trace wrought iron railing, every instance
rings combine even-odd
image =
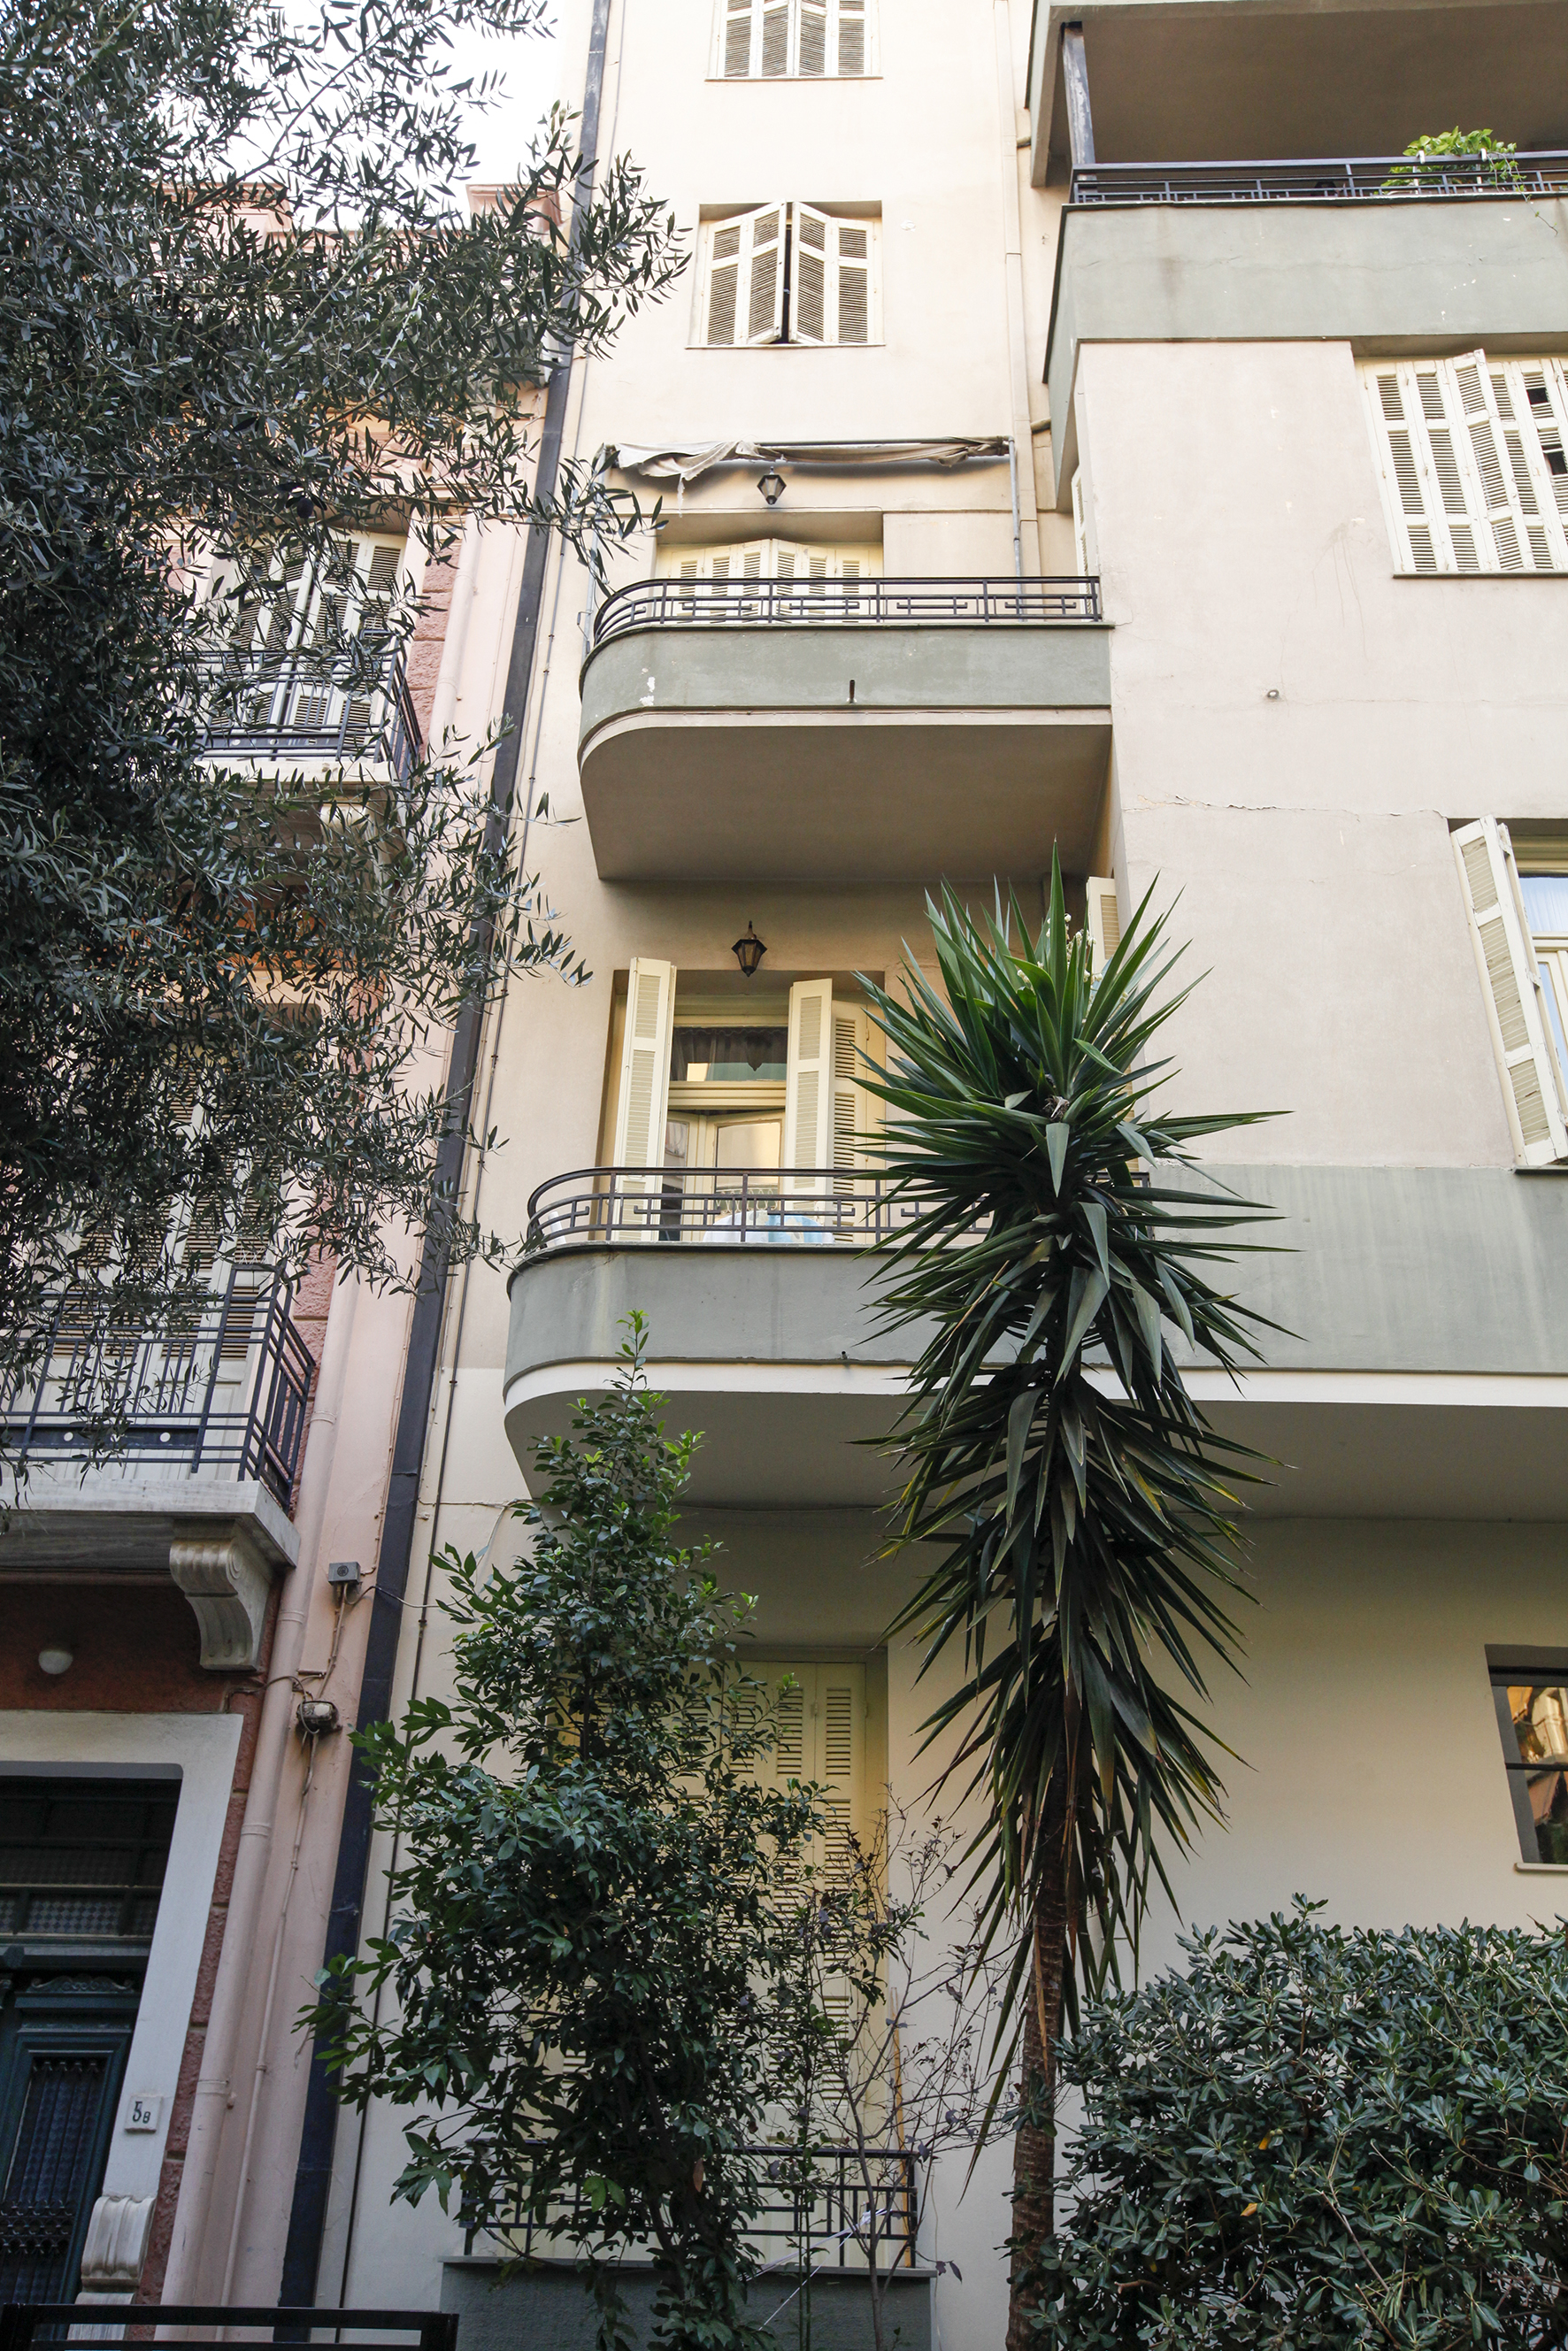
[[[805,2149],[770,2145],[743,2146],[733,2152],[755,2172],[762,2193],[746,2233],[772,2267],[893,2270],[915,2264],[919,2215],[916,2157],[913,2150],[900,2147],[817,2147]],[[538,2243],[579,2241],[593,2233],[593,2216],[580,2190],[535,2219],[521,2196],[509,2212],[502,2211],[482,2233],[501,2237],[527,2260]],[[479,2231],[469,2227],[466,2241],[470,2250]]]
[[[1074,168],[1069,198],[1072,206],[1394,199],[1553,196],[1568,193],[1568,151],[1540,151],[1513,156],[1374,157],[1155,163],[1110,163]]]
[[[405,780],[421,752],[421,736],[401,654],[384,664],[380,677],[368,682],[354,674],[350,654],[328,663],[304,653],[218,655],[211,664],[212,696],[204,741],[208,753],[270,761],[385,768],[397,781]]]
[[[1090,575],[1014,580],[980,578],[918,579],[683,580],[671,578],[636,583],[613,593],[597,611],[592,635],[595,647],[631,631],[671,626],[796,624],[800,625],[956,624],[1005,625],[1099,622],[1102,618],[1099,579]]]
[[[172,1308],[156,1330],[120,1331],[107,1323],[97,1292],[82,1290],[65,1292],[55,1309],[35,1381],[0,1402],[6,1451],[11,1459],[62,1459],[99,1453],[114,1461],[155,1466],[160,1472],[259,1479],[287,1509],[303,1445],[314,1359],[291,1318],[289,1285],[252,1269],[235,1268],[221,1291]]]
[[[746,1170],[649,1168],[601,1166],[580,1169],[551,1178],[536,1189],[528,1202],[528,1246],[530,1253],[559,1247],[650,1243],[868,1246],[906,1228],[923,1211],[921,1194],[884,1172],[825,1168]]]

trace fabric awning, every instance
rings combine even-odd
[[[608,465],[685,486],[715,468],[736,464],[771,463],[832,467],[874,466],[912,463],[931,463],[948,469],[976,459],[1008,459],[1010,445],[1005,436],[973,438],[843,442],[789,442],[736,440],[703,444],[608,444],[602,454]]]

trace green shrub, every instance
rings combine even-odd
[[[1188,1969],[1092,2008],[1062,2055],[1062,2077],[1084,2101],[1063,2201],[1072,2217],[1039,2263],[1039,2339],[1063,2351],[1348,2351],[1348,2346],[1437,2351],[1480,2343],[1536,2351],[1568,2343],[1568,1945],[1562,1935],[1469,1928],[1379,1933],[1333,1928],[1299,1903],[1293,1915],[1210,1932],[1186,1944]]]

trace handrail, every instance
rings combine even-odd
[[[13,1458],[78,1459],[99,1447],[114,1461],[141,1460],[166,1474],[224,1476],[263,1483],[287,1510],[302,1452],[315,1361],[292,1319],[290,1285],[259,1269],[235,1266],[220,1293],[172,1307],[160,1326],[122,1331],[112,1327],[99,1295],[89,1287],[65,1292],[53,1310],[47,1346],[29,1393],[20,1385],[0,1399],[0,1432]]]
[[[664,578],[633,583],[611,594],[594,616],[593,646],[634,630],[672,626],[757,625],[1030,625],[1097,622],[1102,619],[1099,579],[1092,575],[1062,575],[1019,580],[979,577],[832,580],[695,580]]]
[[[265,653],[216,654],[205,664],[221,707],[210,716],[204,728],[204,750],[256,759],[290,758],[313,762],[384,764],[399,782],[406,780],[423,747],[402,653],[395,653],[369,682],[357,674],[351,653],[324,662],[295,652]]]
[[[1432,198],[1551,195],[1568,193],[1568,151],[1536,151],[1510,157],[1502,154],[1416,158],[1403,156],[1163,162],[1098,163],[1073,168],[1068,201],[1072,207],[1183,203],[1307,202],[1385,199],[1405,201]]]
[[[89,2306],[93,2339],[111,2346],[137,2343],[156,2329],[178,2329],[185,2351],[232,2351],[231,2329],[269,2335],[274,2343],[308,2342],[312,2330],[330,2330],[339,2342],[346,2331],[355,2335],[392,2334],[417,2338],[418,2351],[456,2351],[459,2324],[457,2314],[428,2311],[286,2306],[170,2305],[98,2302]],[[36,2341],[84,2335],[83,2304],[0,2304],[0,2351],[27,2351]],[[354,2351],[414,2351],[413,2345],[358,2342]]]
[[[529,1257],[556,1249],[648,1244],[868,1247],[907,1228],[924,1211],[917,1181],[883,1170],[862,1167],[750,1169],[591,1166],[554,1176],[537,1187],[528,1202],[527,1249]]]
[[[861,2252],[871,2268],[914,2268],[916,2260],[919,2204],[916,2153],[904,2147],[764,2144],[737,2145],[729,2154],[759,2167],[768,2185],[746,2234],[756,2242],[789,2243],[799,2248],[802,2268],[851,2267],[853,2253]],[[480,2229],[468,2220],[465,2241],[470,2251],[476,2234],[523,2234],[523,2259],[530,2258],[537,2235],[585,2234],[581,2191],[537,2222],[523,2198]],[[544,2147],[542,2141],[521,2141],[517,2151],[526,2156]],[[889,2256],[878,2262],[878,2245],[885,2246]]]

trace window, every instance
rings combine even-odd
[[[1558,359],[1498,361],[1477,350],[1452,360],[1382,363],[1363,371],[1397,570],[1414,574],[1556,572],[1568,570],[1568,380]]]
[[[1568,1002],[1568,929],[1562,934],[1563,942],[1539,956],[1526,892],[1540,918],[1568,924],[1568,876],[1521,875],[1507,828],[1488,817],[1455,831],[1453,840],[1517,1156],[1526,1165],[1552,1165],[1568,1157],[1568,1059],[1563,1044]]]
[[[1530,1863],[1568,1864],[1568,1660],[1551,1665],[1515,1660],[1490,1664],[1491,1681],[1522,1859]]]
[[[701,976],[680,988],[672,966],[641,958],[631,967],[614,1130],[613,1164],[630,1173],[618,1178],[618,1196],[651,1205],[623,1220],[653,1238],[724,1240],[741,1217],[776,1221],[780,1239],[832,1239],[838,1226],[811,1204],[826,1201],[866,1164],[874,1105],[858,1081],[873,1042],[869,1016],[858,999],[836,994],[831,978],[803,980],[770,994],[764,984],[742,1001],[730,995],[703,996]]]
[[[872,0],[718,0],[715,74],[724,78],[847,78],[871,73]]]
[[[251,687],[240,695],[237,717],[214,730],[216,743],[240,748],[246,734],[286,735],[325,752],[358,746],[371,728],[371,697],[357,670],[351,640],[363,638],[372,670],[380,664],[387,613],[406,567],[403,540],[368,537],[337,541],[337,559],[329,577],[296,559],[277,559],[266,594],[240,601],[232,563],[215,567],[208,588],[211,598],[229,600],[233,619],[225,615],[226,649],[221,671],[225,677]]]
[[[777,538],[703,548],[661,548],[657,568],[659,575],[692,584],[693,593],[676,603],[677,616],[692,622],[743,622],[752,619],[802,622],[852,622],[861,616],[861,601],[852,584],[880,573],[881,549],[872,545],[811,546]],[[747,582],[777,582],[765,596],[747,596]]]
[[[831,214],[798,200],[781,200],[702,224],[698,342],[717,349],[798,342],[811,345],[864,344],[879,340],[878,217]]]

